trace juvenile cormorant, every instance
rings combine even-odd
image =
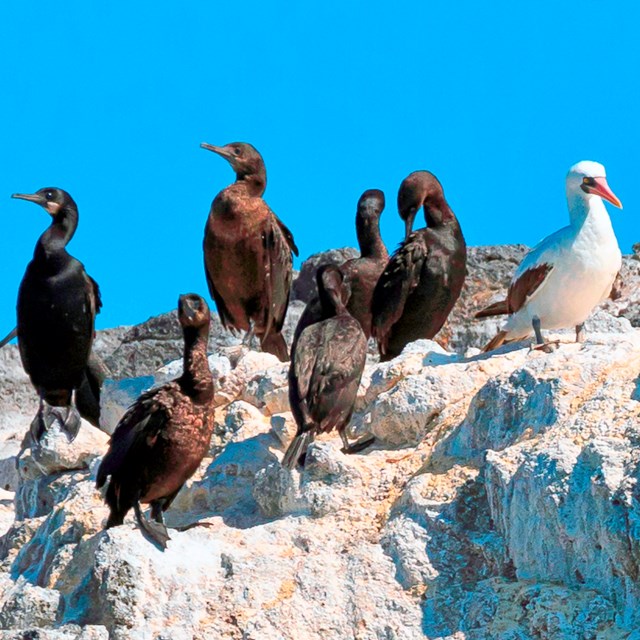
[[[388,252],[381,238],[379,226],[380,218],[385,206],[385,200],[383,192],[377,189],[366,190],[359,199],[356,217],[356,226],[358,242],[360,250],[360,257],[349,260],[340,267],[351,292],[347,305],[347,310],[360,323],[367,339],[371,336],[371,303],[374,289],[378,280],[388,261]]]
[[[542,337],[541,329],[576,328],[576,341],[583,340],[583,324],[593,309],[609,296],[617,274],[621,267],[621,253],[603,199],[618,207],[622,206],[607,184],[605,169],[600,163],[583,161],[571,167],[566,179],[566,191],[571,223],[545,238],[524,257],[511,282],[506,300],[494,304],[476,314],[476,318],[505,314],[510,314],[502,330],[485,346],[484,351],[489,351],[509,342],[526,338],[534,332],[538,347],[549,349]]]
[[[247,331],[259,338],[263,350],[273,354],[283,361],[288,360],[288,349],[281,333],[288,305],[292,273],[292,253],[299,254],[290,231],[271,210],[262,197],[266,187],[266,170],[262,157],[254,147],[246,143],[236,142],[219,147],[203,143],[200,147],[213,151],[227,160],[236,173],[236,181],[221,191],[213,201],[205,229],[204,244],[204,258],[206,275],[210,293],[215,301],[223,327]]]
[[[301,333],[293,348],[289,376],[289,397],[291,409],[297,424],[297,434],[285,453],[282,465],[292,470],[303,456],[316,434],[337,429],[343,442],[345,454],[359,451],[371,444],[372,439],[351,446],[344,432],[350,421],[366,358],[367,341],[360,325],[349,313],[346,307],[348,291],[343,282],[343,275],[337,266],[323,265],[317,271],[317,280],[322,316],[319,321],[305,328]]]
[[[345,285],[350,292],[347,304],[347,310],[361,325],[367,339],[371,336],[371,302],[374,288],[388,260],[388,253],[382,241],[379,228],[379,220],[386,203],[383,192],[376,189],[364,191],[358,202],[356,217],[356,228],[361,257],[348,260],[339,267],[345,279]],[[293,340],[292,351],[302,330],[321,319],[323,312],[318,296],[314,295],[304,309],[296,327]]]
[[[32,194],[15,194],[11,197],[38,203],[51,215],[53,221],[37,242],[32,260],[27,267],[19,289],[17,308],[17,336],[22,363],[40,397],[40,408],[31,425],[31,435],[37,442],[56,419],[70,440],[74,439],[80,427],[80,416],[72,404],[72,392],[82,387],[79,404],[76,392],[76,403],[81,414],[97,426],[99,417],[99,396],[101,380],[97,379],[90,365],[91,348],[94,337],[94,322],[101,305],[98,285],[86,272],[82,263],[68,253],[66,247],[78,226],[78,212],[76,204],[68,193],[58,188],[43,188]]]
[[[206,302],[197,294],[186,294],[179,297],[178,314],[184,337],[184,370],[180,377],[160,387],[143,393],[122,417],[111,438],[110,447],[99,467],[96,484],[100,489],[110,477],[105,499],[111,511],[105,528],[121,525],[126,514],[133,506],[139,526],[164,549],[169,538],[163,519],[163,515],[185,482],[197,469],[208,450],[214,423],[213,395],[214,387],[206,353],[209,331],[210,313]],[[152,521],[147,520],[141,512],[140,503],[150,503]]]
[[[434,175],[426,171],[416,171],[409,175],[401,184],[398,194],[398,208],[400,216],[405,222],[405,240],[389,260],[375,288],[372,303],[372,335],[377,339],[381,362],[397,357],[408,343],[416,340],[433,338],[442,327],[460,294],[466,274],[466,245],[458,220],[446,201],[442,187]],[[428,227],[412,232],[413,220],[422,205]]]

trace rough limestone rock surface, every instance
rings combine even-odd
[[[287,365],[238,343],[214,344],[209,360],[216,379],[215,426],[209,454],[167,513],[171,539],[164,553],[142,535],[131,513],[123,525],[104,532],[107,509],[94,485],[97,468],[118,417],[141,391],[179,375],[182,362],[167,350],[153,369],[129,362],[132,346],[120,366],[127,374],[108,381],[103,397],[103,431],[84,423],[74,444],[54,429],[37,445],[23,438],[32,416],[28,383],[16,373],[16,352],[0,350],[0,365],[5,367],[0,413],[15,407],[1,434],[13,435],[13,486],[0,495],[0,639],[271,639],[606,640],[640,640],[640,331],[633,326],[635,258],[625,258],[620,294],[589,320],[586,343],[576,345],[572,331],[555,335],[561,342],[552,354],[530,349],[527,342],[505,346],[491,355],[477,352],[485,336],[478,334],[467,349],[465,327],[452,323],[456,340],[415,342],[390,363],[367,363],[349,433],[353,439],[373,433],[376,444],[357,455],[343,455],[337,433],[319,436],[309,450],[304,468],[288,472],[279,463],[296,429],[287,404]],[[501,265],[502,274],[471,290],[465,309],[476,309],[500,296],[518,257],[499,256],[485,261]],[[140,345],[155,338],[140,333]]]

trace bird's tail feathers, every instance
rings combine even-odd
[[[17,327],[16,327],[4,338],[0,341],[0,349],[4,346],[17,336]]]
[[[504,315],[509,313],[508,303],[507,300],[502,300],[492,304],[476,313],[474,317],[477,319],[499,315]]]
[[[289,446],[282,460],[282,466],[290,470],[294,469],[297,464],[299,459],[305,454],[308,447],[314,439],[314,433],[310,430],[296,436]]]
[[[504,344],[510,342],[510,340],[507,340],[507,331],[499,331],[489,343],[483,348],[483,352],[488,352],[498,348]]]

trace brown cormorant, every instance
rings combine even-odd
[[[322,316],[319,321],[305,328],[301,333],[293,348],[289,376],[289,398],[291,409],[297,424],[297,434],[285,453],[282,465],[292,470],[303,456],[316,434],[337,429],[343,442],[345,454],[359,451],[371,444],[372,439],[351,446],[344,432],[350,421],[366,359],[367,341],[360,325],[349,313],[346,307],[348,293],[340,269],[333,265],[322,265],[316,273]]]
[[[290,231],[271,210],[262,197],[266,187],[266,170],[262,157],[254,147],[246,143],[236,142],[219,147],[203,143],[201,147],[217,153],[228,161],[236,173],[236,181],[221,191],[213,201],[205,229],[204,244],[204,258],[207,281],[211,295],[215,301],[222,324],[227,328],[248,331],[259,338],[263,350],[273,354],[283,361],[288,360],[288,349],[281,333],[288,305],[292,273],[292,253],[299,254]]]
[[[371,303],[374,289],[378,280],[388,261],[388,252],[381,238],[379,226],[380,217],[385,206],[385,200],[383,192],[375,189],[365,191],[359,199],[356,217],[356,226],[358,242],[361,254],[359,258],[349,260],[340,267],[351,292],[347,305],[347,310],[361,325],[367,339],[371,336]]]
[[[397,357],[408,343],[416,340],[433,338],[442,327],[460,294],[466,274],[466,245],[459,223],[445,198],[441,184],[434,175],[426,171],[416,171],[409,175],[401,184],[398,194],[398,211],[405,224],[405,240],[389,260],[375,288],[372,303],[372,335],[377,339],[381,362]],[[418,209],[423,206],[427,227],[412,233],[413,222]]]
[[[350,292],[347,304],[347,309],[351,315],[359,321],[368,340],[371,334],[371,300],[375,286],[388,260],[388,254],[380,236],[379,223],[380,217],[386,203],[383,192],[376,189],[364,191],[358,202],[356,217],[356,228],[361,257],[347,260],[339,267],[345,279],[345,285]],[[299,336],[305,328],[321,319],[323,312],[318,296],[314,295],[304,309],[294,332],[292,351]]]
[[[206,353],[209,331],[210,313],[206,303],[199,295],[187,294],[179,297],[178,314],[184,337],[184,366],[182,375],[171,382],[142,394],[121,419],[111,438],[110,447],[99,467],[96,484],[100,489],[110,477],[105,499],[111,511],[105,528],[121,525],[126,514],[133,506],[139,526],[164,549],[169,538],[163,519],[163,515],[183,485],[197,469],[208,450],[214,423],[214,409],[213,405],[214,385]],[[152,521],[147,520],[141,512],[140,503],[150,503]]]
[[[86,272],[82,263],[68,253],[66,247],[78,226],[78,210],[76,204],[68,193],[58,188],[43,188],[32,194],[15,194],[11,197],[38,203],[51,215],[53,221],[37,242],[32,260],[28,265],[19,289],[17,308],[17,333],[19,350],[24,368],[40,397],[40,408],[31,425],[31,435],[37,442],[56,419],[70,440],[74,439],[80,427],[80,416],[72,404],[72,392],[82,387],[80,395],[76,391],[76,403],[81,414],[97,426],[99,417],[99,396],[101,380],[89,365],[94,332],[94,322],[101,305],[98,285]]]

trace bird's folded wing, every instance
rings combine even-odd
[[[519,274],[517,278],[512,281],[508,291],[507,302],[509,313],[514,313],[521,309],[524,305],[536,292],[548,277],[554,267],[550,264],[546,263],[542,263],[531,267]]]
[[[372,335],[379,341],[383,341],[393,326],[403,314],[407,299],[418,284],[423,266],[428,254],[428,248],[422,237],[414,235],[397,250],[390,259],[380,277],[375,287],[372,301]]]
[[[131,461],[137,461],[147,451],[152,448],[160,432],[166,424],[168,416],[165,406],[159,400],[159,395],[166,389],[162,387],[145,393],[129,408],[120,421],[111,438],[109,450],[103,459],[98,470],[96,485],[99,489],[106,480],[107,476],[112,475]]]
[[[90,309],[91,309],[93,318],[99,313],[103,305],[102,304],[101,296],[99,286],[95,280],[84,271],[84,276],[86,284],[86,294]]]

